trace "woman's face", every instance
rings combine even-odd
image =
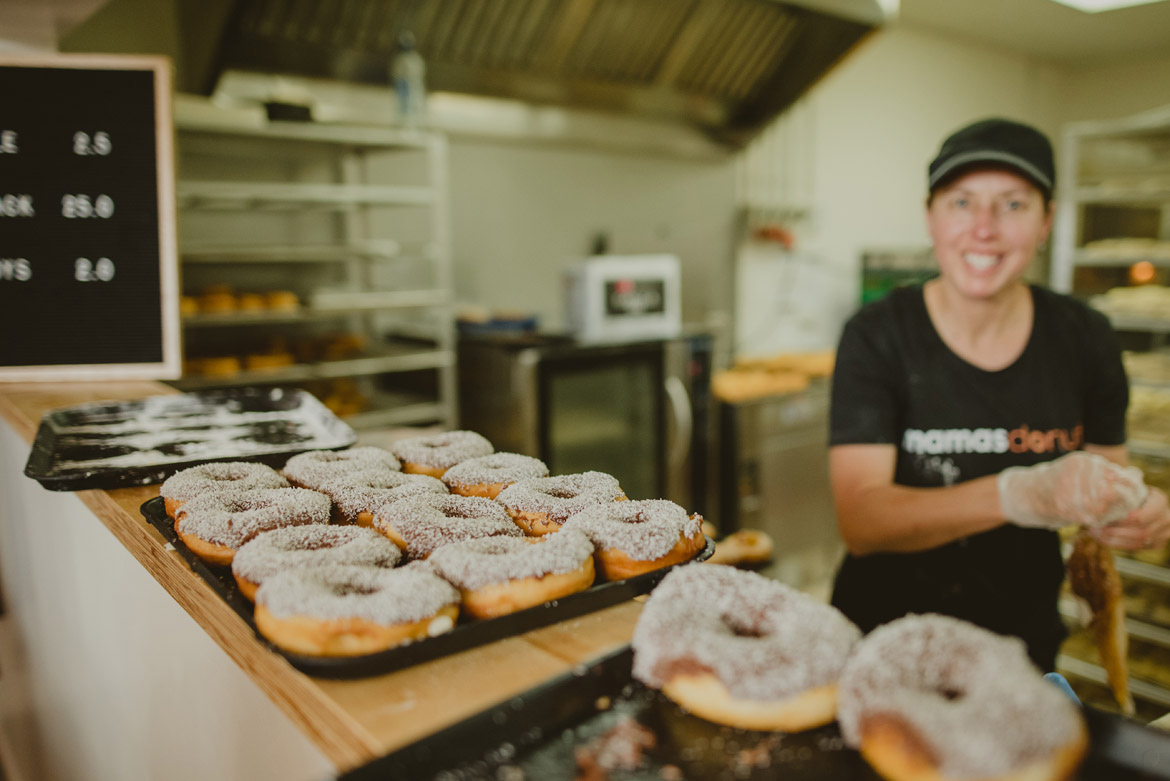
[[[1029,180],[1005,170],[976,170],[961,175],[948,185],[936,192],[927,210],[927,220],[941,274],[941,281],[965,297],[976,299],[993,299],[1017,283],[1050,232],[1052,220],[1051,210],[1045,207],[1042,194]]]

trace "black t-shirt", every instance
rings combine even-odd
[[[964,361],[945,345],[929,318],[921,286],[897,289],[861,310],[846,324],[839,347],[833,381],[830,444],[887,443],[898,447],[894,483],[918,487],[944,486],[1056,458],[1085,444],[1124,445],[1128,387],[1115,334],[1104,316],[1073,299],[1033,285],[1034,325],[1027,345],[1016,362],[999,371],[984,371]],[[1065,632],[1056,607],[1064,570],[1056,532],[1005,525],[924,552],[846,556],[837,576],[832,602],[865,631],[907,613],[937,612],[960,617],[1001,633],[1023,637],[1036,663],[1050,670]]]

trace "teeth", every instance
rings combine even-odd
[[[978,270],[985,270],[991,268],[996,262],[997,258],[993,255],[987,255],[971,253],[964,254],[964,260],[971,266]]]

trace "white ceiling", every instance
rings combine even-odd
[[[1161,2],[1093,14],[1084,13],[1049,0],[901,0],[899,23],[918,28],[940,31],[956,37],[998,46],[1055,62],[1068,67],[1098,67],[1156,57],[1170,57],[1170,0]]]

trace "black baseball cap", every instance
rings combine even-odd
[[[929,166],[928,185],[932,191],[952,174],[969,165],[982,163],[1011,168],[1035,183],[1047,195],[1051,195],[1055,182],[1054,156],[1051,144],[1045,135],[1034,127],[1006,119],[992,118],[973,123],[955,132],[944,141],[938,154]]]

